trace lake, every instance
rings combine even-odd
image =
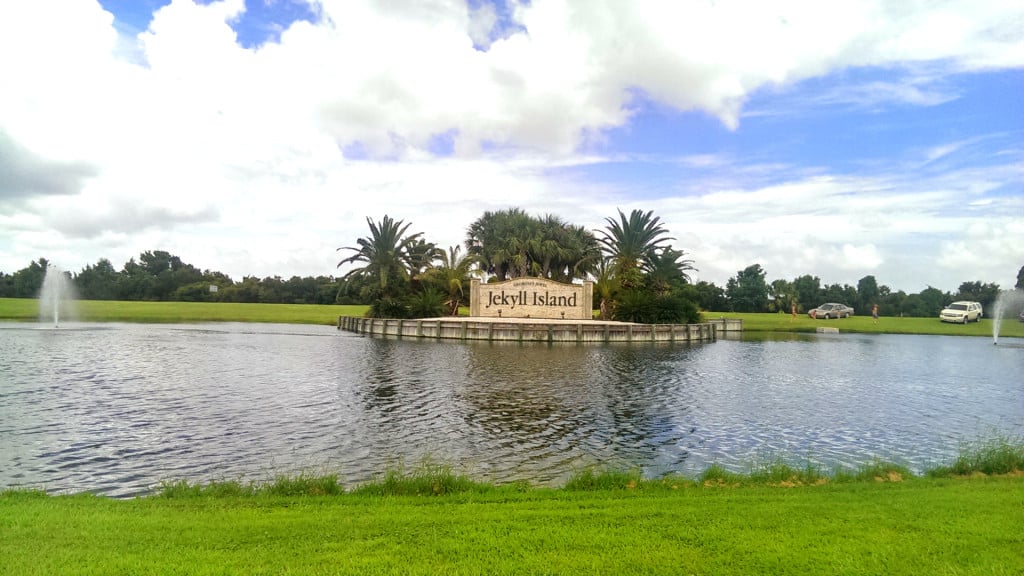
[[[336,474],[345,485],[369,481],[400,465],[413,469],[426,458],[483,481],[525,480],[538,485],[560,485],[573,473],[594,465],[622,469],[639,466],[651,478],[671,471],[695,476],[713,462],[742,473],[755,463],[783,459],[792,464],[853,467],[880,459],[904,464],[916,472],[952,461],[962,443],[998,435],[1024,436],[1024,340],[1002,338],[998,347],[988,338],[839,334],[748,334],[742,339],[690,345],[619,345],[533,344],[372,339],[323,326],[244,324],[153,325],[117,324],[67,324],[58,329],[42,325],[0,322],[0,487],[41,487],[52,492],[89,491],[117,497],[145,494],[163,481],[268,480],[279,474]]]

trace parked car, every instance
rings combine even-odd
[[[808,315],[812,318],[822,318],[826,319],[837,318],[847,318],[854,315],[854,309],[844,304],[836,303],[825,303],[816,308],[809,310]]]
[[[983,314],[982,306],[979,302],[965,301],[958,301],[950,304],[941,311],[939,317],[941,321],[961,323],[965,324],[971,321],[977,322],[982,318]]]

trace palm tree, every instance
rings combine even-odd
[[[448,252],[440,251],[440,264],[429,269],[423,275],[423,280],[432,285],[438,286],[447,297],[445,303],[451,316],[456,316],[464,295],[466,284],[470,276],[479,271],[474,271],[473,267],[477,262],[477,258],[471,255],[460,255],[461,246],[449,247]]]
[[[667,231],[660,222],[660,218],[653,216],[653,211],[643,212],[639,210],[633,210],[628,218],[618,209],[619,221],[609,217],[605,219],[609,226],[600,231],[603,236],[599,239],[604,251],[611,261],[613,272],[627,283],[631,277],[636,275],[640,267],[649,262],[656,249],[661,248],[663,243],[675,239],[667,236]]]
[[[476,257],[486,273],[497,275],[499,282],[511,277],[527,276],[533,268],[530,253],[533,238],[537,228],[537,221],[517,207],[494,212],[487,211],[468,228],[465,243],[468,254]]]
[[[465,243],[468,254],[475,257],[482,270],[497,277],[499,281],[513,278],[533,275],[570,283],[574,277],[585,277],[600,259],[600,246],[592,233],[582,227],[572,226],[553,214],[540,218],[532,217],[517,207],[496,212],[487,212],[469,226]]]
[[[337,250],[350,250],[356,253],[340,261],[338,267],[348,263],[360,263],[364,265],[348,272],[343,278],[351,276],[365,276],[374,279],[373,290],[381,298],[393,295],[396,290],[395,281],[409,280],[412,267],[411,250],[423,233],[405,235],[411,223],[403,225],[403,220],[396,221],[385,215],[380,223],[375,223],[370,217],[366,217],[372,234],[357,240],[358,247],[342,247]]]
[[[433,267],[434,261],[439,259],[444,255],[444,251],[437,247],[434,243],[419,238],[414,242],[410,243],[407,250],[409,269],[412,278],[415,278]]]
[[[656,293],[667,293],[674,287],[692,282],[688,271],[697,271],[693,266],[694,260],[684,259],[685,252],[668,246],[653,250],[643,265],[643,270],[647,275],[649,283],[654,289]]]
[[[567,229],[568,258],[565,264],[565,272],[562,278],[552,277],[569,283],[575,278],[584,278],[597,273],[602,260],[601,246],[597,238],[583,226],[569,225]]]
[[[594,270],[601,257],[600,244],[590,231],[583,227],[569,224],[555,215],[546,215],[540,222],[540,228],[534,242],[532,253],[539,276],[570,284],[574,278],[585,278]]]

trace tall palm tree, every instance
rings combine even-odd
[[[371,235],[357,240],[357,247],[342,247],[337,250],[352,250],[354,254],[338,262],[338,267],[348,263],[362,263],[363,265],[348,272],[343,278],[351,276],[365,276],[374,279],[374,290],[378,297],[391,296],[396,290],[396,282],[410,279],[410,271],[413,266],[410,250],[418,241],[423,233],[405,234],[411,223],[403,224],[402,220],[395,221],[386,214],[380,223],[375,223],[371,218],[367,217]]]
[[[629,278],[636,275],[641,267],[653,256],[656,249],[661,248],[664,243],[674,239],[667,236],[667,231],[660,222],[660,218],[653,216],[653,211],[643,212],[639,210],[633,210],[628,218],[618,209],[619,221],[609,217],[605,219],[609,226],[600,231],[603,235],[599,239],[606,254],[611,261],[613,273],[622,278],[624,282],[629,282]]]

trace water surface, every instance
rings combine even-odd
[[[650,477],[674,471],[694,475],[714,461],[741,472],[753,463],[781,457],[799,464],[808,461],[827,467],[860,465],[878,458],[904,463],[916,471],[951,460],[961,443],[994,433],[1024,435],[1024,351],[1019,340],[1002,338],[1000,347],[983,338],[889,335],[794,335],[690,345],[618,345],[532,344],[372,339],[319,326],[231,324],[175,325],[66,325],[58,329],[28,324],[0,324],[0,487],[35,486],[56,492],[85,490],[116,496],[141,495],[165,480],[267,480],[279,474],[336,473],[345,484],[365,482],[402,463],[413,466],[427,457],[483,480],[558,484],[586,466],[639,467]]]

